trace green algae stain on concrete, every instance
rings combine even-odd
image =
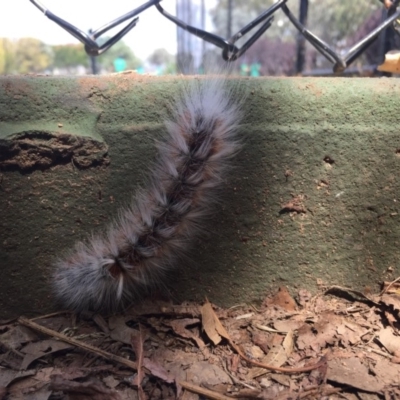
[[[34,131],[51,132],[55,134],[71,134],[86,137],[90,137],[101,142],[102,138],[97,133],[95,127],[101,110],[96,108],[87,98],[80,96],[79,88],[75,79],[38,76],[26,76],[17,78],[5,77],[0,77],[0,138],[5,139],[15,134],[28,131]]]
[[[75,79],[34,76],[28,76],[15,79],[4,77],[0,79],[0,168],[14,168],[26,171],[48,168],[57,164],[62,164],[73,162],[78,168],[87,168],[97,164],[109,164],[108,147],[97,131],[97,122],[100,116],[100,109],[88,100],[88,96],[82,96]]]

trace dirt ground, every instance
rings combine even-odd
[[[400,287],[396,280],[386,284],[380,294],[372,295],[341,287],[321,288],[320,293],[313,297],[307,290],[299,290],[294,299],[284,286],[273,296],[266,298],[260,308],[242,303],[228,309],[219,308],[206,301],[202,305],[190,303],[178,305],[149,301],[122,314],[106,317],[95,315],[82,317],[67,313],[57,313],[28,320],[22,317],[12,321],[0,321],[0,399],[25,399],[32,400],[65,399],[83,400],[130,399],[217,399],[346,399],[351,400],[400,399],[400,339],[398,335],[400,302]]]

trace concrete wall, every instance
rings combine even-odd
[[[231,81],[249,96],[243,104],[245,115],[240,134],[244,144],[226,187],[224,198],[213,221],[207,222],[208,236],[196,242],[189,261],[178,267],[167,279],[174,300],[207,298],[223,306],[256,301],[280,285],[315,290],[320,282],[375,289],[382,280],[393,279],[399,274],[400,214],[400,191],[399,182],[400,148],[399,119],[400,83],[397,79],[295,78],[265,79]],[[155,156],[154,140],[163,136],[163,120],[167,117],[184,78],[159,78],[138,76],[132,73],[102,77],[48,77],[44,76],[0,77],[0,318],[21,314],[41,314],[53,308],[49,285],[52,263],[77,241],[105,227],[121,206],[128,203],[132,193],[145,181],[146,172]]]

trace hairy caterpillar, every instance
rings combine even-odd
[[[114,310],[133,301],[140,289],[157,281],[164,271],[169,270],[181,255],[188,250],[192,238],[201,230],[202,220],[212,212],[212,208],[232,157],[239,148],[235,136],[240,117],[238,102],[234,100],[235,92],[230,89],[221,77],[201,79],[195,79],[186,88],[176,104],[172,119],[166,122],[167,137],[159,144],[157,160],[150,174],[148,186],[135,195],[131,207],[120,211],[119,216],[104,235],[93,237],[90,241],[77,244],[73,252],[64,259],[57,262],[53,280],[54,293],[63,306],[78,312],[87,311]]]

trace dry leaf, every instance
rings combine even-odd
[[[327,379],[336,383],[343,384],[362,390],[369,392],[380,392],[383,388],[386,385],[375,376],[371,375],[368,368],[356,357],[344,359],[337,358],[330,360],[328,364]]]
[[[382,345],[392,354],[393,354],[400,349],[400,337],[393,334],[393,329],[389,327],[386,328],[381,330],[378,335],[378,338]]]
[[[194,332],[185,328],[188,326],[198,324],[200,323],[200,319],[196,318],[184,318],[182,319],[174,320],[167,323],[173,329],[175,333],[182,337],[194,340],[200,349],[202,349],[205,347],[205,343],[203,341],[199,336],[198,332]]]
[[[0,343],[4,344],[5,348],[19,349],[23,344],[39,340],[38,336],[34,332],[28,328],[23,326],[17,325],[15,328],[11,329],[0,336]]]
[[[290,319],[274,321],[274,326],[278,331],[282,333],[286,333],[290,331],[295,331],[301,327],[304,323],[305,322],[305,318],[304,316],[301,320],[299,319]]]
[[[30,343],[25,346],[21,349],[21,353],[26,353],[21,365],[21,369],[27,369],[32,362],[40,358],[59,351],[64,350],[71,349],[75,346],[53,339],[43,340],[38,342]]]
[[[132,384],[137,386],[138,388],[139,400],[145,400],[146,398],[143,389],[141,385],[144,375],[142,368],[143,364],[143,346],[145,339],[145,334],[140,324],[139,325],[138,334],[131,336],[131,342],[133,351],[135,352],[137,364],[137,375],[133,380]]]
[[[294,346],[294,336],[293,331],[289,331],[285,337],[284,341],[282,342],[282,346],[288,358],[290,356],[293,350]]]
[[[118,393],[114,390],[107,388],[99,382],[96,381],[82,382],[71,381],[63,379],[61,376],[55,376],[52,380],[51,388],[56,391],[61,391],[68,394],[70,400],[119,400],[121,399]]]
[[[167,372],[167,370],[157,363],[147,358],[143,358],[143,366],[149,370],[153,376],[157,377],[168,383],[173,383],[174,381],[174,377]]]
[[[25,377],[34,376],[36,371],[32,370],[26,371],[19,371],[19,372],[8,369],[6,369],[0,368],[0,387],[6,387],[11,384],[14,380],[19,380]]]
[[[271,305],[278,306],[287,311],[292,311],[296,310],[296,303],[290,294],[287,288],[283,286],[282,285],[279,289],[278,293],[270,299],[266,304]]]
[[[381,302],[388,306],[392,306],[397,312],[400,310],[400,296],[396,294],[383,294],[381,298]]]
[[[110,336],[113,340],[121,342],[130,345],[131,343],[131,339],[132,335],[139,335],[138,330],[133,329],[126,325],[125,317],[121,316],[113,316],[109,318],[108,324],[110,331]]]
[[[202,325],[204,330],[209,338],[215,345],[219,344],[223,337],[229,341],[231,341],[229,335],[219,320],[213,309],[211,303],[207,302],[201,307],[202,321]]]
[[[262,363],[267,365],[279,367],[286,363],[288,357],[291,353],[294,345],[293,338],[293,333],[291,330],[286,336],[282,344],[277,344],[273,346],[266,356],[261,359]],[[255,367],[250,370],[248,376],[252,379],[265,374],[269,371],[264,368]]]

